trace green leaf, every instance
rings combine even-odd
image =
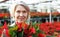
[[[16,36],[16,32],[11,30],[9,33],[11,37],[15,37]]]
[[[23,37],[23,31],[21,32],[17,32],[18,36],[19,37]]]
[[[48,35],[45,37],[56,37],[54,36],[48,36]]]
[[[37,34],[33,34],[32,37],[37,37]]]
[[[36,25],[36,22],[35,22],[33,23],[32,24],[32,25]]]

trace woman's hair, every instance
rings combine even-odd
[[[18,3],[15,2],[10,6],[9,10],[12,17],[18,5],[20,5],[25,8],[29,13],[30,11],[30,10],[28,6],[26,6],[28,5],[22,2],[20,2]]]
[[[19,5],[23,6],[29,13],[30,10],[28,6],[21,4],[19,4],[15,6],[14,11],[15,11],[18,5]]]

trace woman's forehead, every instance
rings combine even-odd
[[[18,5],[15,10],[26,11],[27,11],[23,6],[19,5]]]
[[[21,5],[23,4],[19,4],[15,6],[14,11],[17,9],[23,10],[21,9],[23,9],[29,12],[30,11],[28,7],[29,6]]]

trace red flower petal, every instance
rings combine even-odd
[[[35,28],[33,27],[31,28],[30,29],[31,34],[32,33],[36,33]]]
[[[40,33],[39,32],[38,37],[45,37],[45,35]]]

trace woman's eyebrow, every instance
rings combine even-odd
[[[22,12],[19,10],[17,10],[17,12]]]

